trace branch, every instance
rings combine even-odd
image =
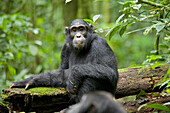
[[[157,34],[156,37],[155,45],[156,55],[159,55],[159,42],[160,36],[161,35]]]
[[[25,7],[26,1],[27,0],[24,0],[19,8],[15,9],[13,13],[17,13],[21,11],[22,10],[23,10],[24,5]]]
[[[159,4],[154,2],[143,0],[138,0],[138,3],[142,3],[150,5],[156,7],[164,7],[168,10],[170,10],[170,8],[162,4]]]

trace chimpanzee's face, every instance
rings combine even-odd
[[[70,32],[71,38],[76,38],[74,37],[79,38],[80,38],[82,34],[84,37],[87,33],[86,32],[86,26],[84,25],[74,25],[70,28]]]
[[[68,46],[71,45],[76,51],[77,52],[81,52],[88,49],[90,46],[91,42],[94,38],[95,37],[91,37],[93,32],[93,27],[92,25],[85,22],[84,20],[80,19],[77,19],[73,20],[69,26],[70,27],[66,27],[65,29],[66,41]]]
[[[86,44],[87,40],[87,35],[88,27],[89,25],[84,21],[80,19],[77,19],[73,21],[72,22],[70,25],[68,29],[69,29],[70,33],[70,35],[72,42],[73,47],[77,49],[78,50],[80,50],[84,48]]]
[[[86,31],[86,26],[78,22],[75,22],[77,23],[73,23],[75,24],[71,26],[70,29],[70,33],[72,40],[73,46],[78,49],[80,49],[84,47],[85,45],[86,39],[87,29]]]

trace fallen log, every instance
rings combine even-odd
[[[23,111],[26,112],[30,112],[32,111],[38,113],[48,113],[56,111],[59,111],[69,106],[69,99],[67,94],[64,88],[52,88],[40,87],[38,88],[33,88],[29,90],[26,91],[24,88],[4,89],[2,90],[3,94],[1,96],[3,100],[9,103],[8,106],[9,107],[11,111],[15,111],[19,112]]]
[[[4,102],[5,101],[10,103],[8,105],[11,111],[20,111],[31,112],[31,111],[39,113],[48,113],[56,111],[59,111],[65,108],[70,104],[68,96],[64,88],[44,88],[41,87],[37,88],[33,88],[26,91],[25,90],[20,88],[8,89],[4,89],[2,90],[3,94],[1,96]],[[116,92],[116,98],[124,97],[125,96],[138,94],[141,90],[144,90],[145,92],[149,92],[153,91],[153,88],[155,84],[162,80],[162,75],[165,75],[169,67],[169,65],[165,65],[167,66],[161,66],[154,69],[144,68],[131,68],[125,69],[127,70],[123,72],[119,72],[120,77],[119,78],[118,86]]]
[[[164,65],[166,66],[161,66],[154,68],[156,69],[146,68],[127,68],[127,70],[123,72],[119,72],[119,80],[116,92],[116,98],[120,98],[126,96],[138,94],[141,90],[142,90],[146,92],[159,91],[163,90],[156,87],[153,91],[153,87],[162,80],[162,76],[166,74],[168,70],[169,66],[170,65]]]

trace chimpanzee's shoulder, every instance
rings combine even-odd
[[[99,44],[103,44],[101,45],[106,44],[107,44],[107,42],[104,38],[99,36],[99,35],[96,34],[94,39],[93,42]]]

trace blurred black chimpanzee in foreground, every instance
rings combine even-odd
[[[110,93],[102,91],[94,91],[96,92],[91,92],[87,94],[83,95],[83,96],[80,102],[72,106],[70,107],[72,108],[67,109],[66,113],[127,113],[123,107],[115,100],[113,100],[113,96]]]
[[[10,88],[21,87],[25,87],[25,89],[28,89],[34,87],[65,87],[68,92],[69,92],[70,98],[74,102],[79,102],[83,94],[89,93],[89,92],[97,90],[103,90],[112,93],[114,96],[116,90],[118,79],[117,63],[116,58],[113,52],[107,43],[106,40],[97,35],[94,31],[92,25],[88,24],[84,21],[80,19],[76,19],[71,22],[70,26],[65,28],[65,43],[62,49],[61,57],[61,61],[60,68],[56,71],[45,73],[40,74],[26,79],[21,81],[15,82],[11,84]]]

